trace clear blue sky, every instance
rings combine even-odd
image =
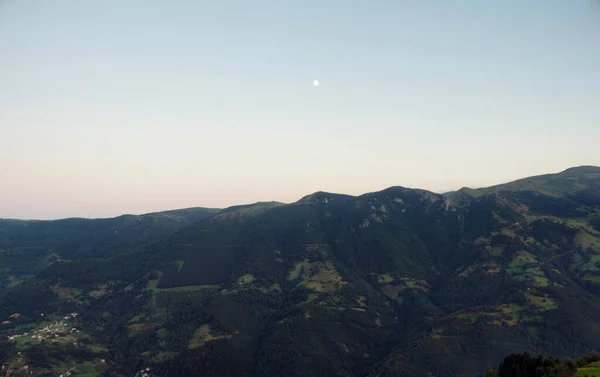
[[[295,201],[304,195],[319,190],[357,194],[397,185],[440,191],[467,186],[484,186],[535,174],[556,172],[575,165],[600,165],[600,9],[592,0],[378,0],[364,1],[330,0],[159,0],[48,1],[4,0],[0,4],[0,217],[49,218],[72,216],[108,216],[194,206],[220,207],[263,200]]]

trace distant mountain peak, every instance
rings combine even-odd
[[[600,167],[596,166],[588,165],[581,165],[583,166],[573,167],[569,168],[557,174],[591,174],[589,173],[596,174],[600,174]]]
[[[350,195],[330,193],[321,191],[319,191],[312,194],[306,195],[296,202],[298,204],[321,203],[329,204],[329,202],[346,201],[351,200],[356,198]]]

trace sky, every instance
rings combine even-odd
[[[466,186],[480,187],[582,165],[600,165],[600,5],[592,0],[381,0],[359,1],[335,0],[113,0],[93,1],[71,0],[0,0],[0,217],[48,219],[67,217],[103,217],[189,207],[219,207],[270,200],[293,202],[314,191],[359,194],[398,185],[441,192]]]

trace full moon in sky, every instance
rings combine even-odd
[[[318,80],[314,80],[313,83],[315,87],[318,87],[319,85],[319,81]]]

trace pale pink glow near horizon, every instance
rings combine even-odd
[[[325,171],[317,175],[306,173],[291,179],[281,181],[264,178],[260,180],[236,180],[235,175],[229,180],[211,180],[207,182],[191,179],[168,183],[160,182],[159,176],[144,176],[136,175],[136,179],[109,183],[79,174],[64,182],[69,184],[69,190],[61,190],[59,185],[53,181],[33,180],[18,182],[8,187],[13,191],[8,193],[12,200],[0,200],[2,218],[52,219],[71,217],[112,217],[124,214],[140,214],[165,210],[194,207],[224,208],[229,206],[264,201],[294,202],[303,196],[318,191],[322,191],[355,195],[384,189],[391,186],[400,185],[407,187],[430,189],[439,192],[464,186],[457,180],[427,180],[418,175],[405,180],[404,184],[394,183],[392,177],[382,178],[377,176],[377,172],[359,176],[336,176],[333,171]],[[467,186],[476,187],[486,186],[522,177],[530,174],[509,177],[514,170],[504,173],[507,179],[497,180],[500,174],[488,176]],[[535,174],[549,171],[531,172]],[[424,182],[426,186],[416,185]]]

